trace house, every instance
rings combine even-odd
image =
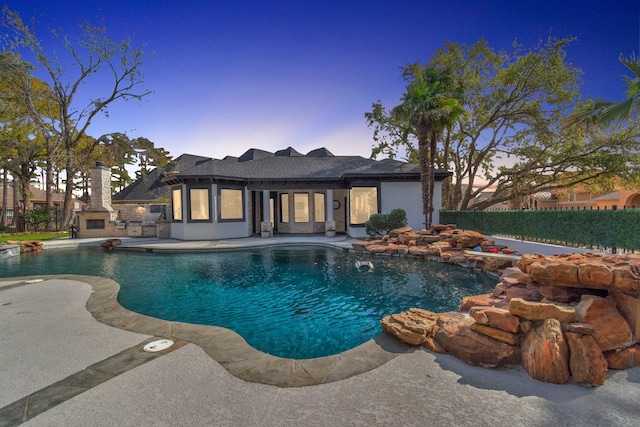
[[[307,234],[333,231],[345,233],[352,237],[366,237],[364,225],[372,213],[386,213],[396,208],[403,208],[407,214],[408,224],[415,229],[424,228],[419,165],[390,159],[377,161],[357,156],[335,156],[325,148],[315,149],[304,155],[290,147],[273,153],[258,149],[250,149],[239,157],[227,157],[219,159],[184,154],[172,161],[166,168],[153,170],[145,179],[140,179],[113,197],[114,208],[136,203],[141,206],[149,206],[155,201],[170,200],[166,218],[171,221],[171,238],[186,240],[210,240],[250,236],[254,234]],[[441,200],[441,181],[450,176],[450,172],[437,170],[435,176],[433,223],[437,223]]]
[[[612,192],[593,192],[583,185],[577,185],[572,189],[556,189],[549,191],[542,191],[531,195],[513,199],[507,202],[497,203],[484,209],[488,210],[518,210],[524,207],[533,210],[602,210],[640,208],[640,194],[637,190],[616,186]],[[494,192],[486,191],[479,194],[471,203],[471,207],[492,197]]]
[[[7,192],[6,197],[7,203],[6,207],[2,205],[2,198],[0,198],[0,210],[5,210],[5,215],[2,219],[3,223],[0,224],[0,228],[7,227],[15,227],[14,218],[14,188],[13,181],[9,181],[7,187]],[[25,209],[28,210],[46,207],[46,191],[30,184],[28,189],[29,201]],[[56,210],[52,215],[57,230],[58,225],[57,221],[61,216],[61,212],[64,202],[65,193],[61,190],[53,190],[52,205]],[[82,200],[74,197],[74,209],[79,209],[83,204]],[[18,195],[18,208],[21,209],[24,202],[20,192]]]
[[[640,195],[637,190],[630,189],[626,189],[620,186],[616,187],[613,192],[603,192],[595,193],[591,191],[583,185],[578,185],[569,191],[561,189],[545,193],[539,193],[532,196],[533,204],[531,208],[536,209],[583,210],[592,210],[640,208]]]

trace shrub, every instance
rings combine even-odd
[[[406,226],[407,224],[406,212],[402,209],[394,209],[387,214],[372,214],[369,219],[365,224],[365,230],[370,237],[382,236],[394,229]]]
[[[51,212],[56,209],[48,206],[44,208],[36,208],[32,209],[25,213],[22,217],[25,223],[31,227],[35,232],[42,228],[46,227],[52,220]]]

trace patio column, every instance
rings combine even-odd
[[[333,190],[331,189],[327,189],[326,192],[326,221],[334,221],[333,196]]]
[[[268,190],[264,190],[262,191],[263,199],[263,208],[262,206],[263,214],[263,222],[268,223],[270,224],[271,220],[270,215],[270,191]]]
[[[261,237],[265,238],[273,236],[272,235],[271,221],[270,214],[270,190],[263,190],[262,193],[263,198],[262,213],[262,217],[263,219],[261,223]]]
[[[325,233],[326,237],[335,237],[335,225],[333,207],[333,189],[326,189],[326,199],[325,208],[326,212]]]

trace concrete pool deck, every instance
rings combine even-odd
[[[304,387],[285,388],[246,381],[233,375],[226,363],[233,365],[237,361],[216,358],[209,346],[237,338],[219,328],[173,324],[167,334],[167,322],[121,312],[109,303],[114,291],[109,279],[72,275],[49,277],[40,282],[27,283],[25,278],[0,279],[0,425],[16,425],[27,419],[26,425],[237,425],[248,426],[303,425],[536,425],[636,425],[640,416],[640,368],[610,372],[604,386],[590,389],[572,385],[558,386],[535,381],[520,369],[491,370],[469,366],[452,357],[406,347],[386,338],[364,344],[367,349],[359,356],[345,356],[340,368],[333,362],[324,364],[324,375],[336,374],[364,365],[373,367],[340,380]],[[143,239],[123,240],[124,245],[161,251],[163,245],[171,245],[174,250],[215,249],[228,244],[233,248],[271,240],[255,238],[216,242],[183,242]],[[282,363],[290,363],[292,378],[298,380],[319,375],[305,365],[273,360],[263,367],[262,375],[278,377]],[[143,353],[142,346],[156,337],[175,337],[176,345],[160,353]],[[347,239],[312,237],[312,243],[351,245]],[[288,237],[278,243],[297,243],[300,238]],[[388,361],[374,359],[381,354],[389,354]],[[262,353],[247,358],[267,359]],[[62,247],[62,242],[56,242],[47,247]],[[248,371],[238,362],[238,372]],[[95,246],[105,239],[90,243]],[[102,323],[106,319],[117,324]],[[294,374],[297,365],[301,370]]]

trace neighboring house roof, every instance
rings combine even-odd
[[[539,192],[532,195],[533,198],[539,201],[556,201],[557,197],[549,191],[542,191],[544,192]]]
[[[154,195],[160,194],[168,198],[168,184],[172,184],[192,180],[212,182],[234,182],[254,188],[283,185],[303,185],[313,183],[324,185],[328,188],[339,188],[349,182],[385,179],[391,180],[420,181],[420,165],[389,159],[378,161],[357,156],[335,156],[325,148],[315,149],[304,156],[290,147],[273,153],[257,149],[250,149],[238,158],[229,156],[221,160],[184,154],[171,162],[167,167],[154,169],[144,179],[139,179],[113,197],[114,202],[153,200]],[[437,170],[435,180],[441,180],[451,175],[448,171]]]
[[[30,197],[29,198],[31,204],[44,204],[46,201],[46,191],[37,187],[30,185],[29,188]],[[13,183],[10,181],[7,188],[7,208],[13,208]],[[53,201],[54,205],[61,204],[64,200],[64,191],[53,191]],[[23,194],[19,193],[19,198],[22,202],[22,195]],[[0,198],[0,207],[2,202]]]
[[[595,199],[596,201],[613,200],[619,200],[620,198],[620,191],[614,191],[616,192],[609,193],[602,196],[598,197]]]

